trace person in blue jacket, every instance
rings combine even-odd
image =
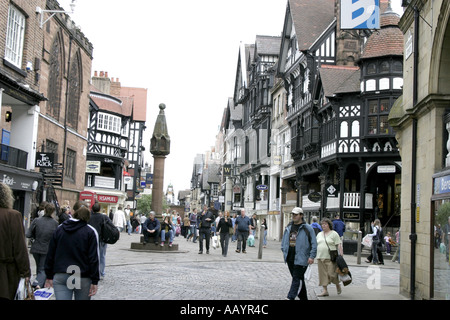
[[[308,265],[313,264],[317,251],[316,235],[312,227],[306,223],[303,217],[303,210],[296,206],[292,211],[292,220],[286,228],[283,235],[281,249],[283,253],[285,264],[286,262],[292,277],[292,280],[287,299],[293,300],[297,297],[301,300],[307,300],[307,291],[304,279],[304,273],[306,272]]]

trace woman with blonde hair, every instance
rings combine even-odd
[[[379,219],[376,219],[372,224],[372,231],[373,233],[369,235],[372,239],[372,264],[378,264],[378,260],[377,247],[380,242],[381,228],[381,223]]]
[[[13,300],[21,278],[30,278],[31,274],[29,258],[25,237],[25,233],[22,214],[16,210],[12,209],[14,201],[13,193],[9,186],[0,181],[0,299],[8,299]]]

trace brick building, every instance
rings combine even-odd
[[[14,1],[0,0],[0,52],[4,56],[0,65],[0,86],[2,145],[2,159],[0,163],[0,173],[3,181],[9,181],[16,197],[16,208],[25,214],[25,218],[33,209],[33,205],[42,200],[50,200],[57,199],[61,205],[67,201],[73,205],[84,185],[85,160],[87,140],[87,122],[89,110],[89,82],[91,70],[93,47],[80,30],[76,28],[63,8],[54,0],[42,1]],[[45,169],[36,163],[36,158],[49,160]],[[59,12],[52,16],[53,11]]]

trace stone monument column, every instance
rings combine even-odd
[[[164,110],[167,107],[163,104],[159,104],[160,111],[156,121],[150,144],[150,151],[154,159],[154,166],[151,209],[156,213],[156,217],[161,221],[163,211],[162,206],[164,182],[164,172],[165,158],[170,152],[170,142]]]

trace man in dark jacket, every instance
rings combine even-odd
[[[236,218],[235,225],[235,229],[234,231],[237,236],[237,247],[236,252],[239,253],[241,252],[241,246],[242,248],[242,253],[246,253],[246,245],[249,234],[251,223],[250,219],[245,213],[245,209],[241,209],[241,215]]]
[[[199,217],[199,254],[203,254],[203,238],[205,239],[206,247],[206,254],[209,254],[210,241],[211,233],[211,226],[215,219],[214,215],[211,211],[207,210],[207,206],[204,206],[204,209]]]
[[[91,217],[88,224],[95,228],[98,234],[99,242],[99,251],[100,255],[99,259],[100,269],[100,275],[103,279],[105,275],[105,269],[106,261],[105,263],[107,244],[103,240],[102,227],[107,218],[109,221],[109,217],[100,213],[101,206],[97,201],[92,207],[92,212]]]
[[[149,239],[149,237],[153,237],[155,245],[158,245],[158,239],[160,235],[160,223],[155,216],[155,212],[151,211],[148,218],[147,218],[142,227],[143,227],[144,240],[144,244],[148,243]]]

